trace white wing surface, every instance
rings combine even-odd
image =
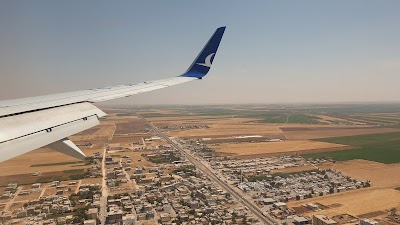
[[[226,27],[222,27],[217,29],[213,35],[190,67],[183,75],[171,78],[140,83],[80,91],[12,100],[0,101],[0,162],[4,161],[17,156],[47,145],[51,148],[73,157],[80,159],[84,159],[85,155],[77,146],[67,139],[67,137],[90,128],[99,124],[99,119],[107,114],[90,103],[105,101],[151,91],[195,80],[201,79],[208,73]]]

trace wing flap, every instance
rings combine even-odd
[[[60,152],[66,155],[79,159],[84,160],[86,156],[85,155],[74,143],[67,138],[60,140],[51,144],[46,147],[48,147],[52,149]]]
[[[47,145],[69,136],[90,128],[99,124],[98,118],[106,115],[104,112],[89,103],[81,103],[54,108],[18,115],[11,117],[0,118],[0,162],[4,161],[13,157],[26,153],[30,151]]]

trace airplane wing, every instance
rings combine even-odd
[[[185,73],[179,76],[166,79],[152,81],[133,84],[114,86],[109,87],[42,96],[12,100],[0,101],[0,162],[4,161],[17,156],[47,145],[51,148],[73,157],[80,159],[85,159],[84,153],[73,143],[67,137],[100,124],[99,119],[107,114],[95,107],[92,103],[114,99],[151,91],[183,83],[194,80],[202,79],[209,71],[226,27],[220,27],[215,32],[192,64]]]

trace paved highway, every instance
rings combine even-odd
[[[243,205],[245,206],[262,222],[269,225],[278,224],[274,220],[267,215],[264,215],[262,211],[255,204],[244,198],[229,185],[222,181],[208,168],[198,160],[179,146],[174,142],[166,135],[160,131],[157,127],[152,124],[140,115],[138,113],[138,117],[140,118],[150,126],[154,132],[156,132],[159,136],[163,138],[172,146],[186,156],[187,159],[192,163],[200,170],[204,173],[208,175],[214,182],[218,184],[235,198]]]

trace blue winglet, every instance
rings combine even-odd
[[[201,79],[207,74],[210,69],[211,66],[216,54],[218,48],[226,27],[222,27],[218,28],[210,39],[200,53],[186,72],[182,75],[180,76],[185,77],[193,77]]]

